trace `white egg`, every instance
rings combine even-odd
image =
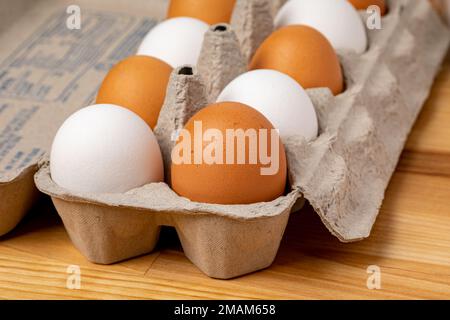
[[[185,17],[179,17],[166,20],[154,27],[144,38],[137,52],[138,55],[145,55],[155,57],[166,62],[174,68],[187,64],[196,65],[201,51],[205,32],[209,29],[209,25],[197,19]]]
[[[316,29],[326,36],[336,50],[340,50],[353,51],[357,53],[363,53],[367,48],[368,43],[367,36],[364,24],[357,10],[346,0],[290,0],[279,11],[275,19],[275,24],[276,28],[294,24],[300,24],[307,25]]]
[[[164,179],[162,155],[157,141],[150,127],[137,115],[125,108],[109,104],[99,104],[83,108],[70,116],[59,129],[53,141],[50,158],[50,170],[53,181],[60,186],[68,190],[83,193],[122,193],[152,182],[160,182]]]
[[[237,102],[245,104],[254,108],[260,112],[273,124],[276,129],[279,129],[281,138],[285,138],[292,135],[301,135],[308,141],[317,137],[318,133],[318,122],[316,113],[313,105],[305,90],[292,78],[278,71],[272,70],[259,69],[242,74],[227,85],[218,97],[217,102]]]

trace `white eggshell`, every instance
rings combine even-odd
[[[368,43],[367,36],[364,24],[357,10],[346,0],[290,0],[279,11],[275,19],[275,24],[276,28],[294,24],[300,24],[307,25],[316,29],[322,33],[330,42],[336,50],[340,50],[353,51],[357,53],[363,53],[367,48]]]
[[[308,141],[317,137],[318,133],[318,122],[316,113],[313,105],[305,90],[294,80],[289,76],[274,70],[259,69],[242,74],[227,85],[218,97],[217,102],[237,102],[245,104],[254,108],[263,114],[280,132],[282,139],[292,135],[301,135]]]
[[[166,20],[154,27],[144,38],[137,52],[138,55],[146,55],[158,58],[166,62],[174,68],[187,64],[196,65],[200,54],[205,33],[208,29],[209,25],[197,19],[185,17],[179,17]]]
[[[162,155],[156,139],[150,127],[138,116],[127,109],[114,105],[104,104],[90,106],[79,110],[68,118],[59,129],[54,139],[51,151],[50,162],[51,175],[54,182],[65,189],[82,193],[122,193],[152,182],[162,182],[164,177]]]

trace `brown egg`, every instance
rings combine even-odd
[[[387,8],[385,0],[349,0],[349,1],[356,9],[361,10],[366,10],[369,6],[374,5],[376,5],[380,7],[380,9],[381,15],[385,15],[387,10]]]
[[[171,0],[168,11],[167,18],[186,17],[196,18],[209,24],[226,23],[230,22],[231,17],[236,0]]]
[[[98,92],[96,103],[101,104],[105,103],[118,105],[129,109],[137,114],[153,129],[157,122],[159,114],[165,98],[167,86],[172,69],[168,64],[158,59],[147,56],[132,56],[123,60],[114,66],[105,77]]]
[[[279,71],[288,75],[297,81],[305,89],[309,88],[328,87],[335,95],[341,93],[344,87],[344,82],[339,60],[330,42],[317,30],[307,26],[301,25],[291,25],[279,29],[271,34],[261,45],[257,50],[249,66],[251,70],[258,69],[271,69]]]
[[[285,151],[277,132],[266,118],[256,110],[246,105],[233,102],[223,102],[214,104],[204,108],[192,117],[185,126],[172,152],[171,182],[173,190],[180,195],[196,202],[222,204],[245,204],[271,201],[284,194],[286,184],[287,170]],[[241,130],[254,138],[240,139],[233,139],[235,131],[232,129]],[[205,135],[209,132],[214,132],[213,137],[202,139],[201,131]],[[270,156],[271,161],[266,161],[259,153]],[[267,132],[266,138],[259,138],[259,132]],[[239,154],[243,157],[239,163]],[[268,173],[262,168],[270,169]],[[198,162],[198,154],[202,163]],[[201,129],[197,128],[201,123]],[[241,142],[245,140],[245,145]]]

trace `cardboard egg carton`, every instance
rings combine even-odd
[[[335,98],[328,89],[307,90],[318,112],[321,134],[315,141],[307,143],[300,137],[291,137],[284,141],[289,163],[290,190],[286,195],[271,202],[246,205],[217,205],[196,203],[175,194],[166,183],[150,184],[123,194],[77,194],[59,187],[51,179],[48,160],[40,161],[40,171],[35,175],[35,183],[41,192],[50,195],[74,245],[92,262],[107,264],[141,255],[152,251],[158,239],[160,227],[165,225],[175,227],[187,257],[205,273],[211,277],[227,279],[270,266],[275,257],[292,208],[301,206],[303,196],[311,202],[327,228],[342,241],[355,241],[367,237],[378,213],[385,190],[412,125],[428,93],[448,46],[449,32],[425,1],[396,0],[390,2],[390,12],[383,20],[383,30],[369,31],[370,48],[364,55],[339,52],[346,79],[346,91]],[[206,36],[198,67],[186,66],[174,70],[155,132],[165,159],[166,181],[170,181],[170,153],[174,143],[173,135],[196,111],[212,102],[227,83],[245,71],[248,60],[259,45],[273,30],[272,17],[284,0],[237,0],[231,24],[212,26]],[[32,181],[37,161],[31,161],[27,166],[0,176],[0,196],[12,199],[5,208],[0,206],[0,217],[10,216],[13,220],[5,230],[12,228],[20,219],[36,193]],[[71,100],[63,102],[70,107],[53,122],[45,134],[35,129],[26,135],[44,141],[42,150],[48,150],[54,133],[66,116],[86,104],[90,99],[76,104]],[[105,8],[126,12],[126,2],[116,8],[101,0],[85,2]],[[102,77],[90,76],[79,84],[87,92],[87,84],[100,83]],[[135,1],[136,13],[141,14],[148,1]],[[0,218],[0,226],[7,220]],[[18,203],[23,203],[14,211]],[[12,211],[21,213],[15,216]],[[31,14],[25,18],[36,17]]]
[[[301,137],[290,137],[284,141],[288,157],[291,192],[271,202],[247,205],[219,205],[195,203],[176,195],[167,184],[151,184],[124,194],[108,195],[76,194],[58,187],[51,179],[48,162],[44,162],[36,178],[36,184],[41,191],[51,196],[73,242],[89,260],[99,263],[111,263],[149,252],[154,248],[161,224],[175,227],[180,238],[186,256],[206,274],[216,278],[232,278],[269,266],[275,257],[292,208],[303,195],[311,203],[330,232],[344,242],[360,240],[368,236],[380,208],[386,187],[393,172],[408,134],[427,96],[448,46],[449,32],[426,1],[395,1],[390,3],[390,14],[383,19],[383,30],[369,31],[370,49],[363,55],[340,52],[346,83],[346,92],[334,97],[328,89],[313,89],[308,92],[318,112],[321,132],[317,139],[308,143]],[[193,114],[214,100],[226,84],[245,71],[248,59],[263,40],[260,32],[267,36],[273,30],[270,0],[238,1],[231,25],[221,24],[211,27],[206,36],[198,68],[184,66],[175,70],[171,77],[166,99],[155,130],[165,161],[166,181],[170,181],[170,154],[175,142],[174,133],[181,129]]]
[[[40,164],[40,169],[35,176],[35,182],[40,191],[51,196],[54,204],[74,245],[91,261],[102,264],[109,264],[151,252],[156,245],[161,226],[175,226],[186,256],[209,277],[228,279],[268,267],[274,260],[292,208],[301,195],[297,189],[293,189],[286,195],[278,198],[271,202],[246,205],[221,205],[197,203],[179,196],[165,183],[153,183],[130,191],[124,194],[83,194],[75,193],[60,187],[52,181],[47,159]],[[190,66],[182,66],[173,71],[169,84],[168,93],[155,130],[164,157],[166,181],[170,181],[170,154],[175,142],[172,134],[182,128],[192,115],[208,104],[206,97],[206,86],[196,69]]]

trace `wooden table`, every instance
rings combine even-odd
[[[413,130],[397,170],[392,179],[380,214],[370,238],[359,243],[343,244],[330,235],[310,207],[291,217],[279,253],[271,268],[237,279],[224,281],[211,279],[204,275],[185,258],[175,232],[165,228],[158,249],[151,254],[110,266],[102,266],[89,263],[72,245],[50,201],[44,198],[15,231],[0,239],[0,298],[11,299],[62,299],[134,299],[138,298],[169,299],[225,299],[229,298],[298,299],[450,299],[450,54],[435,84],[430,98]],[[367,289],[367,267],[377,265],[381,272],[381,289]],[[81,271],[81,289],[67,289],[68,269],[69,265],[78,265]]]

